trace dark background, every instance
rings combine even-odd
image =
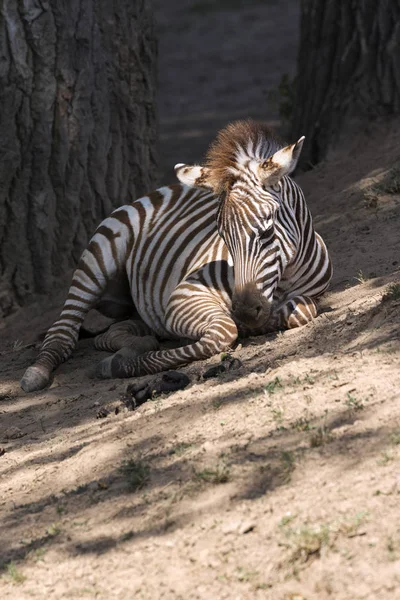
[[[159,184],[167,184],[175,180],[172,167],[179,162],[189,163],[200,161],[217,130],[233,120],[251,117],[268,121],[272,126],[279,127],[279,84],[285,75],[292,79],[295,74],[300,22],[300,0],[221,0],[184,0],[176,3],[154,0],[156,28],[159,37],[158,98],[159,124]]]

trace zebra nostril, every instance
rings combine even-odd
[[[262,306],[261,305],[257,305],[254,310],[255,310],[256,316],[257,317],[259,316],[262,310]]]

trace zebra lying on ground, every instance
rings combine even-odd
[[[167,370],[214,355],[232,346],[239,335],[256,335],[280,328],[291,328],[306,324],[317,315],[316,298],[325,291],[331,278],[332,268],[325,244],[313,228],[312,220],[301,189],[288,175],[295,167],[302,148],[303,138],[293,145],[282,147],[270,130],[262,124],[250,120],[232,123],[220,132],[208,152],[205,166],[175,165],[180,184],[161,188],[115,211],[100,224],[75,270],[68,296],[60,317],[48,331],[36,362],[24,374],[20,385],[27,392],[41,389],[49,383],[52,371],[73,352],[84,316],[101,298],[110,282],[120,273],[127,273],[133,302],[140,320],[117,323],[95,340],[96,347],[117,353],[99,363],[98,374],[102,377],[133,377]],[[178,348],[159,350],[154,338],[138,338],[149,334],[168,339],[190,338],[193,342]]]

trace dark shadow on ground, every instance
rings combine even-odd
[[[399,344],[399,334],[400,302],[388,300],[382,301],[370,308],[353,314],[350,306],[346,317],[338,320],[335,310],[323,314],[307,327],[285,333],[275,333],[241,341],[246,355],[241,369],[223,374],[205,384],[212,389],[226,382],[239,379],[253,371],[259,372],[282,364],[289,364],[298,357],[309,358],[326,354],[361,352],[365,350],[376,350],[388,344]],[[72,358],[55,372],[55,381],[60,382],[61,390],[54,387],[38,393],[26,394],[14,387],[3,393],[3,406],[8,405],[2,419],[2,432],[10,427],[17,427],[20,431],[21,439],[9,439],[5,447],[8,453],[22,444],[30,443],[38,444],[55,434],[60,435],[82,423],[95,422],[99,407],[119,404],[129,382],[134,380],[87,380],[91,387],[83,395],[80,391],[80,385],[74,383],[75,373],[80,378],[82,374],[80,363],[85,358],[87,374],[105,354],[92,349],[91,340],[83,340]],[[203,374],[208,368],[206,360],[181,369],[190,376],[192,382],[188,388],[201,384]],[[22,351],[16,359],[19,369],[28,365],[36,354],[36,347]],[[235,390],[241,401],[246,398],[246,393]],[[285,344],[275,345],[278,335]],[[240,350],[234,354],[240,359],[242,354]],[[0,442],[6,442],[3,435]],[[4,381],[5,373],[0,380]],[[248,357],[249,348],[252,352]]]
[[[65,490],[60,494],[47,496],[39,501],[16,506],[9,516],[4,519],[0,526],[0,536],[3,541],[0,562],[0,569],[4,570],[10,562],[20,561],[35,551],[59,544],[66,544],[69,553],[73,555],[90,553],[103,554],[125,541],[163,535],[189,523],[199,514],[184,510],[170,518],[163,513],[157,515],[152,526],[135,531],[129,530],[117,536],[102,536],[90,541],[68,541],[61,528],[54,525],[54,515],[44,510],[51,506],[61,514],[65,512],[70,519],[79,519],[85,509],[96,506],[96,511],[101,513],[103,503],[112,503],[114,498],[126,498],[126,507],[117,509],[112,518],[117,521],[122,518],[145,515],[149,505],[143,493],[153,493],[152,500],[153,512],[157,506],[157,500],[164,501],[163,492],[168,485],[175,485],[183,497],[186,493],[193,499],[211,485],[196,477],[196,466],[184,456],[177,456],[175,462],[165,469],[159,465],[166,452],[151,452],[152,440],[146,440],[142,445],[125,451],[121,459],[146,453],[146,461],[150,469],[150,480],[139,490],[130,490],[125,474],[119,467],[111,470],[108,475],[73,489]],[[363,462],[387,448],[388,440],[395,429],[387,426],[355,433],[348,431],[336,433],[337,428],[367,419],[370,413],[376,410],[376,406],[369,406],[360,411],[342,409],[329,417],[309,419],[306,430],[299,431],[294,422],[289,428],[272,430],[267,435],[256,438],[244,446],[233,447],[225,460],[231,477],[235,478],[235,465],[246,465],[252,470],[240,482],[239,491],[228,499],[231,507],[245,499],[252,500],[273,493],[277,488],[289,484],[294,471],[299,478],[309,459],[323,459],[325,464],[339,455],[346,459],[345,469],[356,470],[362,469]],[[36,514],[46,533],[16,546],[13,536],[14,525]],[[238,401],[236,397],[228,398],[225,402]],[[163,447],[167,448],[170,442],[164,439]],[[197,457],[200,469],[202,453]],[[317,437],[322,429],[324,433],[322,437]],[[215,504],[216,509],[220,504],[220,498]]]

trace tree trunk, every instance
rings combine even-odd
[[[296,97],[292,127],[294,139],[304,134],[306,139],[302,155],[302,164],[311,166],[326,157],[328,151],[338,140],[339,134],[350,127],[352,131],[378,116],[392,115],[400,111],[400,0],[302,0],[300,48],[299,47]]]
[[[8,313],[32,293],[49,293],[56,283],[65,281],[65,275],[75,263],[98,223],[114,208],[148,191],[155,183],[155,163],[154,150],[156,138],[155,95],[156,46],[152,14],[149,0],[30,0],[0,0],[0,315]]]

